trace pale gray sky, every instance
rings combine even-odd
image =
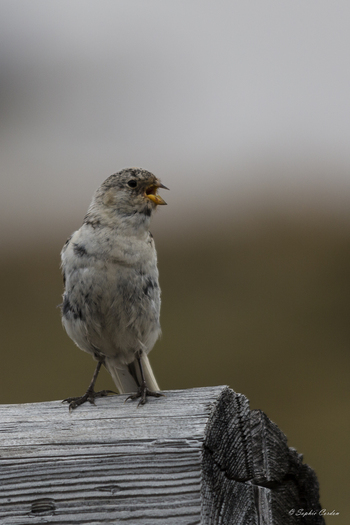
[[[107,176],[126,166],[142,166],[154,172],[172,191],[166,196],[169,204],[161,222],[164,227],[200,218],[262,204],[268,197],[282,202],[287,198],[299,202],[346,207],[350,196],[350,83],[349,60],[350,38],[350,2],[334,0],[255,0],[249,1],[161,0],[0,0],[0,118],[1,161],[0,223],[3,240],[46,237],[55,230],[69,232],[79,225],[94,190]]]

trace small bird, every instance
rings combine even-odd
[[[148,356],[160,334],[160,291],[158,279],[157,256],[153,237],[149,230],[151,217],[157,206],[167,204],[157,192],[159,188],[168,189],[150,172],[140,168],[127,168],[108,177],[95,193],[81,228],[72,234],[63,247],[61,255],[63,278],[65,288],[61,307],[62,321],[67,333],[79,348],[91,354],[98,362],[91,382],[85,394],[80,397],[72,397],[65,399],[71,410],[88,401],[94,404],[94,399],[114,392],[107,390],[96,392],[94,387],[100,369],[103,364],[112,377],[119,393],[131,393],[127,399],[140,399],[139,405],[145,405],[148,396],[160,397],[159,388],[149,362]]]

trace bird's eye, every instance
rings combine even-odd
[[[134,188],[137,186],[137,181],[133,179],[132,179],[127,182],[127,183],[129,187]]]

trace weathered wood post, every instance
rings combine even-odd
[[[0,406],[1,435],[0,442],[0,523],[4,525],[69,524],[117,524],[126,521],[132,525],[215,525],[256,525],[292,525],[300,522],[297,510],[311,511],[302,520],[303,524],[323,524],[325,520],[319,514],[318,482],[314,473],[294,449],[288,448],[285,435],[259,410],[250,411],[247,399],[224,386],[165,392],[165,398],[151,400],[139,409],[135,403],[124,403],[126,395],[99,399],[96,407],[84,405],[69,415],[67,406],[57,402]]]

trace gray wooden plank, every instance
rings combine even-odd
[[[98,399],[96,406],[84,405],[71,413],[68,412],[67,405],[57,402],[40,403],[40,409],[37,403],[18,405],[0,405],[1,437],[1,446],[3,451],[6,447],[15,447],[34,446],[40,444],[47,446],[62,443],[75,445],[81,443],[91,444],[110,443],[114,440],[161,439],[173,439],[188,437],[203,436],[203,431],[213,402],[224,387],[203,388],[184,391],[168,391],[163,398],[151,398],[145,406],[137,408],[137,403],[125,402],[126,396],[116,396]]]
[[[81,524],[128,523],[134,525],[296,525],[299,518],[288,513],[291,508],[320,509],[317,479],[313,470],[302,462],[302,456],[288,446],[286,437],[261,410],[250,411],[248,399],[226,387],[204,388],[166,392],[166,397],[149,401],[144,407],[137,408],[137,404],[124,402],[126,396],[116,396],[97,400],[96,406],[86,405],[71,413],[59,402],[0,406],[0,524],[17,525],[49,523],[56,524]],[[314,514],[304,518],[305,525],[324,525],[322,516]]]
[[[0,482],[2,486],[0,497],[0,523],[19,525],[43,523],[72,524],[110,523],[167,524],[186,525],[200,523],[201,503],[201,473],[202,449],[207,421],[216,400],[224,387],[212,388],[167,392],[164,398],[152,399],[143,407],[138,408],[136,403],[124,403],[126,396],[115,396],[97,400],[96,406],[85,405],[69,414],[68,407],[60,402],[0,406]]]

